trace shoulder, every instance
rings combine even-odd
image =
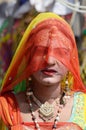
[[[81,96],[82,97],[86,97],[86,93],[80,92],[75,92],[74,96],[75,95],[77,97]]]
[[[74,95],[74,102],[72,114],[71,118],[72,116],[71,120],[76,123],[80,125],[83,129],[84,130],[84,129],[86,125],[86,117],[85,119],[86,115],[86,94],[82,92],[76,92]]]
[[[76,92],[74,95],[74,102],[80,105],[81,104],[83,104],[85,109],[86,107],[86,93],[80,92]]]
[[[10,105],[10,107],[14,107],[14,109],[16,105],[17,106],[16,100],[14,94],[12,92],[8,92],[0,96],[0,106],[4,108],[7,107],[7,109]]]
[[[4,123],[8,126],[9,124],[12,125],[12,120],[11,119],[14,115],[17,110],[17,106],[14,99],[14,94],[10,93],[12,92],[8,92],[0,96],[0,115]],[[12,117],[11,118],[11,116],[12,116]]]
[[[20,112],[25,113],[26,113],[30,112],[29,105],[27,101],[27,100],[26,96],[24,92],[22,92],[15,95],[20,111]]]
[[[10,92],[8,92],[0,96],[0,115],[2,119],[7,126],[10,125],[8,126],[12,125],[10,126],[14,125],[12,124],[16,122],[16,124],[19,123],[21,123],[21,118],[19,109],[17,101],[14,93]]]

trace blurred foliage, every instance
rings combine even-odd
[[[14,54],[19,43],[27,27],[31,21],[38,13],[34,8],[32,10],[25,14],[24,15],[21,19],[17,20],[14,21],[13,30],[14,28],[13,33],[13,41],[14,39],[12,47],[13,54]],[[82,37],[83,43],[82,41],[81,45],[82,43],[81,48],[79,51],[79,54],[80,68],[81,77],[85,85],[86,85],[86,30],[84,30],[84,36]],[[0,72],[0,87],[2,82],[2,77],[3,77],[1,73],[3,72]],[[10,39],[7,37],[8,35],[4,36],[9,39],[8,40]],[[1,69],[0,70],[3,71]],[[0,67],[1,68],[1,65]],[[21,84],[20,85],[21,87]]]
[[[23,16],[21,19],[15,19],[12,27],[9,33],[8,29],[9,31],[7,21],[6,19],[4,24],[3,22],[3,25],[0,29],[0,37],[1,35],[0,42],[0,49],[1,51],[2,50],[2,47],[8,44],[9,40],[13,41],[12,42],[12,47],[10,48],[12,52],[12,58],[20,41],[27,27],[31,21],[38,13],[39,12],[35,12],[37,11],[33,8],[32,10],[25,14]],[[5,60],[5,59],[3,55],[1,55],[1,52],[0,50],[0,87],[2,83],[2,80],[7,70],[7,68],[5,72],[3,69],[3,64],[8,65],[6,63],[8,62],[6,61]],[[6,58],[7,56],[9,60],[9,58],[7,54],[6,53]],[[16,88],[15,92],[16,91],[20,91],[16,89],[18,88]],[[7,50],[4,50],[2,52],[4,52]],[[22,85],[20,84],[19,84],[20,86]]]
[[[86,35],[84,33],[83,37],[83,41],[81,46],[81,50],[79,50],[79,55],[80,65],[80,69],[81,77],[85,85],[86,85]]]

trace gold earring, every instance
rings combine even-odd
[[[73,75],[70,73],[72,72],[68,72],[66,76],[64,76],[63,80],[61,82],[62,91],[67,95],[70,95],[71,93],[71,91],[73,87]]]

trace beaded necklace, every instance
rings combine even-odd
[[[26,93],[28,104],[29,102],[30,112],[31,110],[32,120],[33,120],[35,124],[35,128],[38,130],[40,130],[40,127],[36,119],[36,118],[35,114],[33,110],[33,106],[31,101],[31,97],[33,99],[35,103],[39,106],[39,113],[41,113],[40,116],[44,121],[46,121],[50,120],[53,116],[53,105],[48,103],[49,102],[46,102],[43,104],[35,97],[32,91],[27,91]],[[54,120],[53,127],[52,125],[52,130],[58,129],[57,128],[57,123],[59,122],[60,118],[59,117],[62,109],[70,98],[71,97],[67,95],[66,97],[64,93],[61,98],[58,100],[57,98],[56,102],[58,107],[56,118]]]

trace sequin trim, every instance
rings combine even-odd
[[[81,92],[78,92],[74,94],[74,102],[73,106],[72,115],[69,121],[69,122],[73,122],[77,124],[82,128],[84,129],[82,130],[86,130],[86,94],[85,94]]]

